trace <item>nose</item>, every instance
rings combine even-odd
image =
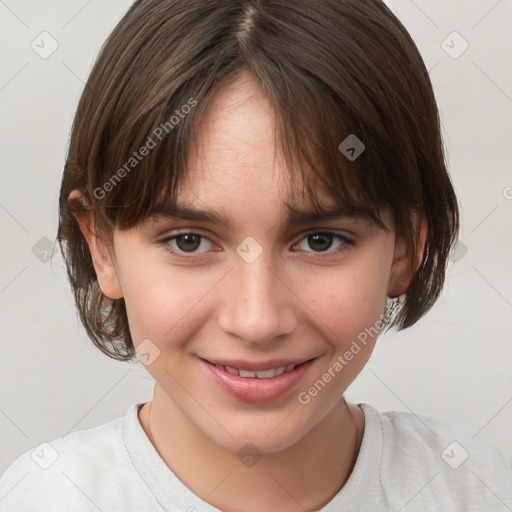
[[[273,269],[271,259],[266,257],[264,251],[262,255],[250,264],[238,257],[225,285],[221,308],[218,318],[219,325],[224,332],[237,337],[248,345],[257,346],[265,346],[283,338],[294,331],[298,322],[294,306],[296,297],[286,282],[283,273]]]

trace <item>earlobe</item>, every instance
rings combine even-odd
[[[387,295],[390,297],[397,297],[406,293],[415,274],[422,262],[427,233],[428,232],[426,218],[418,216],[414,220],[416,224],[416,228],[418,235],[418,243],[416,249],[416,260],[412,268],[407,252],[407,248],[405,240],[401,239],[397,239],[395,243],[395,249],[392,266]]]
[[[104,295],[111,299],[119,299],[123,297],[122,291],[117,274],[113,259],[107,247],[97,234],[94,224],[94,215],[92,211],[88,211],[80,215],[75,216],[83,235],[87,242],[92,258],[99,285]],[[72,192],[68,199],[73,200],[82,199],[77,196],[78,192]]]

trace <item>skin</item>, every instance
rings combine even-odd
[[[364,417],[360,408],[340,398],[368,361],[377,339],[370,337],[357,355],[306,405],[299,403],[297,395],[318,380],[364,329],[377,325],[387,297],[405,293],[411,278],[403,243],[396,238],[389,211],[381,212],[389,233],[363,219],[329,220],[310,225],[290,226],[283,223],[285,199],[298,207],[309,207],[307,200],[287,193],[285,167],[274,159],[272,112],[268,101],[248,75],[242,74],[236,84],[222,89],[215,96],[201,128],[198,147],[192,151],[188,179],[181,190],[178,201],[200,208],[209,207],[229,218],[233,225],[230,230],[216,223],[153,218],[135,229],[114,232],[113,247],[107,247],[95,235],[92,213],[78,219],[89,244],[101,288],[108,297],[125,299],[132,337],[136,345],[149,338],[161,353],[147,368],[156,381],[153,399],[139,411],[140,423],[163,460],[190,489],[207,502],[224,511],[317,510],[330,501],[346,482],[353,468],[364,432]],[[258,404],[239,401],[214,385],[198,357],[237,359],[260,362],[278,358],[316,358],[298,388],[270,403]],[[248,235],[254,238],[264,251],[249,264],[235,250]],[[322,252],[307,235],[326,231],[346,236],[353,244],[332,238],[332,246]],[[191,254],[183,240],[163,241],[179,231],[205,236]],[[251,468],[243,464],[241,449],[250,442],[263,457]],[[326,204],[333,201],[324,189],[321,194]]]

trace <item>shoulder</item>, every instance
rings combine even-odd
[[[123,441],[123,418],[119,418],[90,429],[82,430],[48,442],[44,442],[22,454],[10,465],[0,479],[0,501],[3,511],[28,511],[57,510],[96,510],[108,495],[112,493],[114,483],[133,472],[130,458]],[[129,412],[133,413],[133,405]]]
[[[392,411],[379,413],[380,416],[385,447],[391,460],[403,454],[397,445],[402,445],[408,450],[409,454],[420,458],[426,462],[442,462],[448,467],[455,470],[461,469],[468,462],[467,467],[474,469],[476,464],[483,469],[490,464],[494,469],[501,470],[505,477],[512,477],[512,471],[504,457],[492,444],[483,437],[472,431],[459,425],[442,419],[420,414]]]
[[[419,414],[392,411],[381,413],[366,404],[361,404],[366,417],[371,417],[381,431],[382,441],[381,467],[383,487],[392,496],[397,488],[406,489],[412,500],[407,510],[415,510],[413,503],[421,503],[425,507],[432,503],[444,504],[470,511],[491,506],[512,508],[512,470],[502,454],[486,439],[470,430],[441,419]],[[417,510],[431,510],[421,507]]]

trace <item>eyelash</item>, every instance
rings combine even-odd
[[[206,236],[199,233],[186,231],[162,239],[159,243],[163,245],[166,251],[170,254],[185,260],[190,260],[201,261],[208,258],[208,253],[198,253],[202,255],[199,257],[193,253],[180,253],[170,247],[170,242],[184,236],[189,235],[198,236],[201,240],[208,240],[211,242]],[[304,240],[315,235],[322,235],[331,236],[342,243],[339,247],[332,251],[328,252],[312,252],[323,258],[336,254],[338,255],[348,248],[346,247],[349,246],[354,245],[354,242],[345,236],[331,231],[313,231],[302,236],[299,241],[293,244],[292,247],[296,247]],[[309,253],[313,251],[305,251]],[[326,250],[329,251],[330,248]]]

